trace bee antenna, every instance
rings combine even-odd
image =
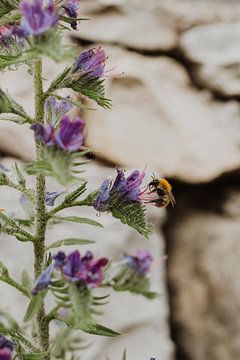
[[[151,176],[153,180],[157,178],[156,177],[154,173],[154,171],[152,175],[153,176]]]

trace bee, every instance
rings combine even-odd
[[[150,192],[150,194],[153,194],[157,196],[148,202],[152,203],[158,207],[165,207],[169,205],[170,202],[173,207],[176,203],[175,199],[172,193],[172,187],[169,182],[165,179],[164,178],[158,179],[154,177],[153,176],[153,180],[148,184],[148,188]]]

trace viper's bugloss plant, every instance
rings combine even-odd
[[[27,114],[21,105],[16,102],[7,91],[0,88],[0,120],[12,121],[18,124],[28,124],[34,135],[36,150],[36,159],[21,169],[16,163],[11,170],[0,164],[0,184],[20,191],[20,201],[26,217],[20,220],[15,213],[8,214],[0,207],[0,233],[11,235],[24,246],[25,241],[33,245],[34,273],[29,269],[23,273],[23,282],[19,283],[11,277],[5,265],[0,260],[0,280],[12,286],[24,296],[28,304],[24,319],[25,324],[17,324],[7,313],[4,321],[0,321],[0,360],[23,359],[79,359],[79,349],[83,346],[75,331],[110,337],[118,336],[119,332],[99,323],[96,319],[98,305],[104,305],[110,291],[128,291],[151,299],[157,295],[150,290],[149,272],[153,261],[152,255],[147,250],[139,250],[134,254],[124,253],[114,260],[104,257],[99,257],[89,250],[84,252],[78,250],[82,244],[90,246],[93,241],[80,238],[67,238],[53,242],[46,246],[46,229],[60,222],[72,221],[93,226],[101,226],[100,222],[87,218],[58,216],[61,210],[78,206],[91,206],[96,214],[105,212],[131,227],[147,238],[151,235],[152,227],[146,219],[146,204],[160,205],[171,190],[170,185],[165,188],[163,180],[158,187],[156,180],[151,181],[152,186],[142,186],[145,172],[136,170],[127,176],[123,169],[118,169],[114,180],[106,179],[96,190],[89,193],[86,179],[80,179],[77,175],[86,164],[84,157],[93,150],[87,148],[84,129],[85,123],[81,117],[69,115],[69,111],[74,107],[84,109],[87,101],[93,102],[106,109],[111,108],[111,102],[105,95],[104,81],[107,57],[102,47],[91,48],[73,56],[68,67],[53,80],[47,90],[43,90],[43,80],[42,57],[48,57],[55,61],[70,59],[72,54],[61,42],[61,35],[64,30],[77,29],[78,23],[85,19],[78,18],[79,0],[2,0],[0,4],[0,71],[17,70],[20,65],[25,64],[33,76],[34,99],[35,113],[33,118]],[[61,184],[62,190],[50,192],[46,187],[46,176],[51,176]],[[57,319],[59,332],[50,334],[49,324]],[[35,188],[28,187],[26,179],[27,174],[35,176]],[[77,249],[69,253],[57,248],[76,244]],[[49,295],[55,301],[51,308],[47,313],[45,305]],[[69,94],[65,98],[60,95],[61,89],[69,89]],[[62,198],[60,205],[55,205],[55,200]],[[105,293],[100,296],[98,292],[100,288]],[[122,359],[126,359],[126,350]]]

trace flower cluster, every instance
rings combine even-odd
[[[10,27],[8,26],[0,26],[0,44],[5,46],[9,46],[8,45],[11,40],[12,36],[12,32]]]
[[[64,279],[70,282],[79,283],[91,288],[95,287],[100,286],[103,280],[103,269],[108,263],[108,259],[106,258],[95,259],[93,254],[91,251],[87,251],[85,255],[81,256],[80,252],[77,250],[66,256],[64,252],[60,251],[52,257],[53,263],[41,274],[32,290],[32,294],[35,295],[40,291],[47,288],[51,282],[52,274],[54,269],[59,270],[62,274]]]
[[[25,41],[14,34],[14,29],[10,26],[0,26],[0,53],[7,55],[20,53],[25,46]]]
[[[136,273],[136,274],[145,276],[149,271],[152,263],[153,259],[152,255],[146,250],[139,250],[136,255],[132,255],[126,254],[124,256],[124,263]]]
[[[27,0],[23,0],[20,4],[20,10],[23,16],[22,17],[21,23],[19,27],[15,29],[16,33],[20,36],[25,37],[32,35],[40,35],[44,33],[49,30],[56,25],[58,21],[58,17],[56,9],[53,0],[48,0],[46,6],[44,0],[35,0],[31,1]]]
[[[79,5],[79,0],[67,0],[63,1],[62,7],[65,11],[66,15],[71,19],[73,19],[71,22],[71,26],[75,31],[77,28],[77,23],[76,19],[78,15]]]
[[[83,130],[85,123],[80,117],[76,117],[73,121],[68,116],[64,116],[60,121],[59,129],[57,131],[54,127],[52,123],[49,123],[45,125],[41,123],[37,123],[31,126],[31,128],[34,132],[36,141],[38,141],[44,144],[48,147],[55,146],[61,149],[71,152],[79,150],[84,143],[84,139]]]
[[[117,271],[110,282],[113,288],[118,291],[129,291],[135,293],[141,294],[149,298],[154,298],[156,295],[156,293],[149,291],[150,285],[148,276],[153,260],[152,256],[148,250],[139,250],[136,255],[125,254],[122,261],[117,264]]]
[[[21,23],[19,27],[15,28],[15,33],[22,37],[35,36],[41,35],[48,31],[55,26],[58,22],[61,15],[61,10],[58,15],[58,10],[55,5],[53,0],[46,0],[48,1],[40,0],[23,0],[20,4],[20,10],[22,14],[22,18]],[[79,7],[79,0],[66,0],[62,2],[61,8],[68,17],[72,19],[71,26],[73,29],[77,29],[77,18]]]
[[[45,104],[45,119],[46,123],[51,123],[55,125],[59,123],[60,119],[69,111],[73,108],[73,106],[69,101],[69,97],[64,98],[66,99],[61,100],[57,100],[54,96],[51,96],[46,99]]]
[[[119,201],[123,199],[127,200],[131,202],[139,202],[141,193],[140,186],[145,175],[145,173],[137,170],[133,171],[128,177],[125,177],[124,171],[120,169],[117,170],[117,175],[112,185],[110,180],[106,179],[102,184],[99,191],[97,196],[93,203],[94,208],[99,211],[107,211],[112,200],[118,196]]]
[[[45,204],[48,206],[54,206],[55,204],[55,200],[60,196],[63,194],[64,194],[65,191],[55,191],[51,192],[46,192],[45,195]]]
[[[94,48],[83,52],[79,55],[74,64],[72,69],[72,73],[74,73],[81,77],[87,77],[87,79],[95,78],[99,78],[103,77],[104,73],[105,64],[106,58],[105,51],[100,47],[99,47],[95,49]]]
[[[90,287],[94,287],[98,286],[102,283],[103,277],[103,268],[109,263],[107,258],[94,259],[94,255],[91,251],[87,251],[85,255],[81,256],[80,252],[76,250],[67,256],[62,252],[58,252],[53,258],[55,261],[55,267],[60,269],[65,278],[72,282],[82,282]]]
[[[14,347],[14,343],[13,343],[9,340],[5,338],[1,333],[0,335],[0,360],[12,360],[12,358]]]

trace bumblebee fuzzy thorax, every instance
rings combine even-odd
[[[172,187],[168,181],[165,179],[163,178],[159,180],[159,185],[160,185],[165,188],[168,192],[171,192],[172,191]]]
[[[173,207],[174,206],[176,202],[174,197],[172,193],[172,187],[168,181],[164,178],[159,179],[155,178],[153,178],[153,179],[148,185],[148,187],[150,191],[151,196],[155,196],[153,197],[155,198],[149,199],[149,203],[153,203],[155,206],[160,207],[165,207],[169,205],[169,203],[171,203]]]

